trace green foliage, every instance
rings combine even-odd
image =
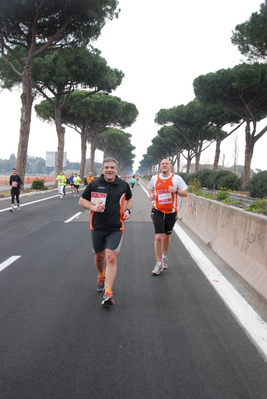
[[[225,201],[229,199],[229,195],[227,191],[221,190],[223,191],[218,191],[220,192],[216,193],[215,199],[219,201]]]
[[[210,169],[204,169],[200,171],[197,175],[197,177],[203,187],[207,187],[207,183],[206,182],[208,178],[212,172],[212,170]]]
[[[111,157],[115,158],[118,162],[120,171],[125,172],[128,170],[132,170],[135,154],[134,156],[133,152],[135,148],[131,143],[131,134],[125,132],[121,130],[113,128],[109,128],[101,133],[98,137],[96,146],[100,150],[104,152],[104,157]]]
[[[198,179],[197,178],[193,178],[189,180],[188,192],[191,193],[198,195],[200,194],[202,186]]]
[[[227,175],[224,176],[219,179],[219,185],[223,187],[225,187],[229,190],[235,191],[239,191],[241,188],[241,181],[239,177],[238,179],[238,176],[231,172],[231,174]]]
[[[250,60],[266,59],[267,49],[266,37],[267,25],[267,6],[266,2],[260,5],[260,13],[255,12],[250,16],[249,20],[236,26],[236,27],[231,39],[233,44],[238,46],[238,50]]]
[[[254,202],[244,209],[247,211],[250,211],[254,213],[264,214],[267,215],[267,198],[263,198],[263,199]]]
[[[33,180],[31,187],[31,189],[45,190],[44,180]]]
[[[222,170],[220,171],[215,171],[217,172],[212,171],[208,177],[206,181],[207,188],[210,189],[218,189],[223,186],[220,182],[220,178],[221,179],[226,176],[231,174],[233,173],[227,170]]]
[[[254,175],[249,181],[248,185],[248,189],[251,197],[255,198],[259,198],[266,197],[267,195],[267,171],[264,171]]]

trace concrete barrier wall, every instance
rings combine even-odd
[[[220,202],[189,194],[187,198],[183,198],[182,202],[182,206],[179,212],[179,219],[185,224],[232,268],[262,295],[267,299],[267,217],[254,214],[232,206],[226,205]]]

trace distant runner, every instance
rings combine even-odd
[[[64,183],[65,185],[66,178],[63,173],[64,172],[60,172],[60,173],[56,178],[56,179],[58,183],[58,191],[60,195],[60,199],[63,199],[64,191]]]
[[[76,172],[73,180],[74,184],[74,196],[75,198],[77,194],[79,197],[79,188],[81,180],[81,179]]]
[[[23,183],[21,178],[17,173],[17,172],[16,168],[13,168],[12,171],[12,175],[10,176],[9,183],[11,190],[11,207],[10,211],[13,212],[14,212],[14,201],[16,197],[17,205],[17,210],[20,210],[20,201],[19,197],[20,193],[20,187]]]

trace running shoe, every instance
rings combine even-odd
[[[162,261],[163,270],[164,269],[168,269],[168,259],[167,258],[163,258]]]
[[[17,205],[17,210],[20,210],[20,205]]]
[[[12,206],[10,210],[12,212],[14,212],[14,208]]]
[[[98,276],[97,281],[98,279],[97,291],[99,292],[103,292],[105,288],[105,277],[102,277]]]
[[[103,297],[103,299],[101,303],[104,306],[110,306],[114,305],[113,294],[113,292],[111,291],[107,291]]]
[[[163,268],[162,264],[159,264],[157,262],[152,272],[153,275],[159,275],[163,269]]]

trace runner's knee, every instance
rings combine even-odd
[[[164,238],[164,234],[156,234],[155,237],[155,241],[158,242],[162,242]]]

